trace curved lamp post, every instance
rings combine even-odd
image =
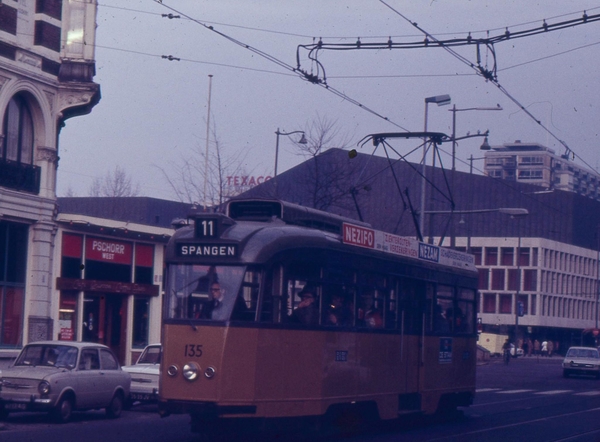
[[[276,143],[275,158],[274,173],[274,177],[278,176],[277,175],[278,163],[279,140],[280,135],[282,135],[289,136],[293,134],[300,133],[302,134],[300,140],[297,142],[300,144],[307,144],[307,142],[304,131],[300,131],[284,132],[280,132],[279,128],[275,131],[276,137]]]

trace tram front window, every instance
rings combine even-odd
[[[179,264],[169,266],[168,273],[168,284],[166,292],[167,300],[166,318],[171,319],[197,319],[217,321],[224,321],[229,320],[234,310],[238,313],[247,307],[240,289],[244,278],[246,268],[242,266],[215,266]]]

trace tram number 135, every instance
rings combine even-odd
[[[185,344],[184,355],[186,357],[201,357],[203,352],[202,349],[202,345],[194,344],[187,344],[186,346]]]

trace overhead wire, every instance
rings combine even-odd
[[[303,79],[319,86],[337,96],[383,120],[387,121],[393,125],[404,130],[408,130],[387,117],[382,115],[374,110],[355,99],[325,83],[315,81],[311,76],[304,72],[300,71],[287,63],[267,53],[215,29],[213,25],[208,25],[174,8],[162,3],[162,0],[152,0],[170,10],[187,18],[197,24],[211,31],[237,45],[252,52],[284,69],[294,73]]]

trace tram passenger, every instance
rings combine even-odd
[[[361,297],[362,305],[359,311],[359,318],[362,322],[363,325],[369,328],[381,328],[383,325],[383,321],[381,311],[375,307],[374,293],[366,293]]]
[[[305,285],[299,294],[301,301],[291,315],[292,321],[301,323],[305,325],[318,325],[319,315],[319,311],[317,303],[316,292],[315,288]]]
[[[345,302],[343,296],[339,293],[333,293],[331,297],[331,301],[325,315],[325,325],[346,326],[351,326],[353,323],[353,314],[352,310]]]

